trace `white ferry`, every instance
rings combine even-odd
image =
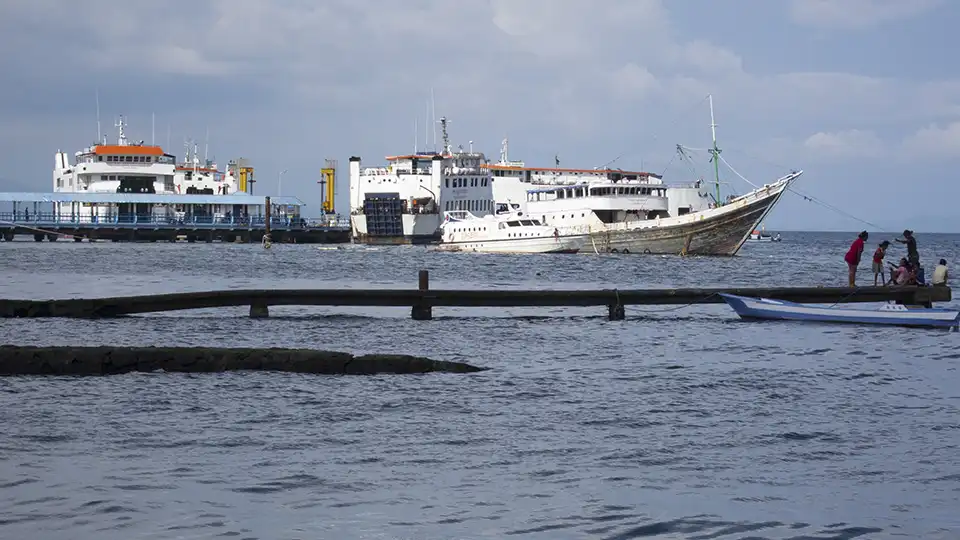
[[[441,251],[461,251],[491,253],[577,253],[585,240],[583,235],[562,235],[560,230],[556,227],[545,225],[538,219],[523,215],[523,212],[512,212],[478,217],[467,211],[450,211],[444,213],[445,218],[441,228],[442,233],[441,242],[437,249]]]
[[[351,228],[354,241],[370,243],[429,243],[439,240],[442,212],[460,210],[480,217],[494,213],[493,188],[489,171],[482,167],[488,161],[483,153],[472,150],[464,151],[461,145],[455,153],[452,149],[447,131],[447,120],[444,116],[440,121],[443,137],[443,152],[415,152],[411,154],[388,156],[386,167],[362,167],[360,157],[351,157],[349,166],[350,186]]]
[[[53,192],[58,193],[124,193],[147,194],[248,195],[252,189],[253,169],[242,162],[231,162],[226,171],[220,171],[216,163],[210,160],[200,161],[195,144],[192,155],[188,146],[184,162],[178,163],[174,155],[168,153],[159,145],[145,145],[143,141],[131,142],[125,134],[126,124],[122,116],[117,124],[118,136],[114,144],[109,143],[105,135],[98,143],[77,152],[73,164],[66,152],[56,151],[53,175]],[[183,218],[187,210],[184,205],[138,204],[136,208],[113,208],[113,204],[74,203],[54,209],[56,215],[83,220],[108,217],[119,213]],[[214,217],[230,216],[237,205],[203,205],[205,207],[192,209]]]

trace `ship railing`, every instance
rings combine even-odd
[[[341,216],[338,214],[334,216],[315,218],[306,218],[306,226],[309,228],[322,228],[326,227],[337,228],[345,228],[350,227],[350,222],[349,218]]]
[[[8,226],[33,227],[64,227],[77,226],[100,227],[120,226],[129,227],[134,226],[148,228],[152,226],[165,227],[204,227],[215,228],[242,227],[259,228],[266,226],[265,216],[189,215],[166,215],[121,213],[109,215],[84,215],[61,213],[0,212],[0,227]],[[272,227],[289,228],[332,227],[349,227],[349,220],[338,216],[332,219],[326,218],[308,220],[300,216],[271,216],[270,223]]]

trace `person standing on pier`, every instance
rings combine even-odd
[[[907,259],[911,266],[915,267],[919,266],[919,257],[916,240],[911,229],[903,230],[903,239],[898,238],[894,239],[899,243],[906,244],[908,253],[907,254]]]
[[[865,247],[865,243],[869,236],[866,231],[862,231],[855,240],[854,240],[845,256],[845,260],[848,264],[849,278],[849,287],[855,287],[855,280],[857,269],[859,264]]]
[[[880,279],[879,284],[885,284],[886,280],[883,262],[886,250],[890,243],[889,241],[885,240],[880,243],[877,249],[873,255],[872,264],[872,269],[874,277],[874,286],[878,286],[878,276]]]

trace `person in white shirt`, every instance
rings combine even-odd
[[[932,282],[933,286],[946,286],[948,277],[948,273],[945,259],[940,259],[939,264],[935,268],[933,273]]]

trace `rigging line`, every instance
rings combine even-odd
[[[0,220],[0,224],[7,225],[11,225],[15,227],[35,231],[46,234],[51,234],[59,236],[64,236],[76,239],[77,238],[83,238],[83,237],[55,231],[42,229],[28,226],[21,223],[15,222],[4,221]]]
[[[672,157],[671,159],[664,168],[660,175],[662,177],[666,175],[666,173],[677,158],[678,153],[675,152]]]
[[[669,308],[643,309],[631,308],[632,311],[640,311],[646,313],[658,313],[675,311],[693,306],[694,305],[702,303],[717,295],[717,293],[712,293],[710,294],[686,304],[681,305]]]
[[[755,189],[759,189],[759,186],[751,182],[747,179],[735,169],[727,162],[723,156],[718,154],[717,157],[719,157],[720,161],[724,163],[728,168],[744,181],[750,185]]]
[[[891,231],[896,229],[887,228],[860,218],[833,206],[812,196],[801,192],[792,186],[788,186],[787,190],[810,202],[813,202],[844,216],[874,228],[879,231]],[[751,153],[741,150],[737,151],[750,158],[784,170],[791,170],[791,168]]]
[[[685,110],[680,114],[675,117],[676,121],[666,125],[675,125],[679,124],[679,120],[684,118],[695,109],[700,106],[709,99],[710,94],[707,94],[698,102],[692,106]],[[629,152],[631,150],[626,150],[628,151],[621,152],[619,156],[610,163],[614,162],[618,160]],[[659,139],[658,135],[654,134],[651,138],[651,142],[655,142]]]
[[[813,202],[847,217],[854,220],[874,228],[877,231],[892,231],[896,229],[884,227],[866,220],[862,219],[812,196],[800,192],[791,186],[787,186],[787,190],[790,191],[808,201]]]

